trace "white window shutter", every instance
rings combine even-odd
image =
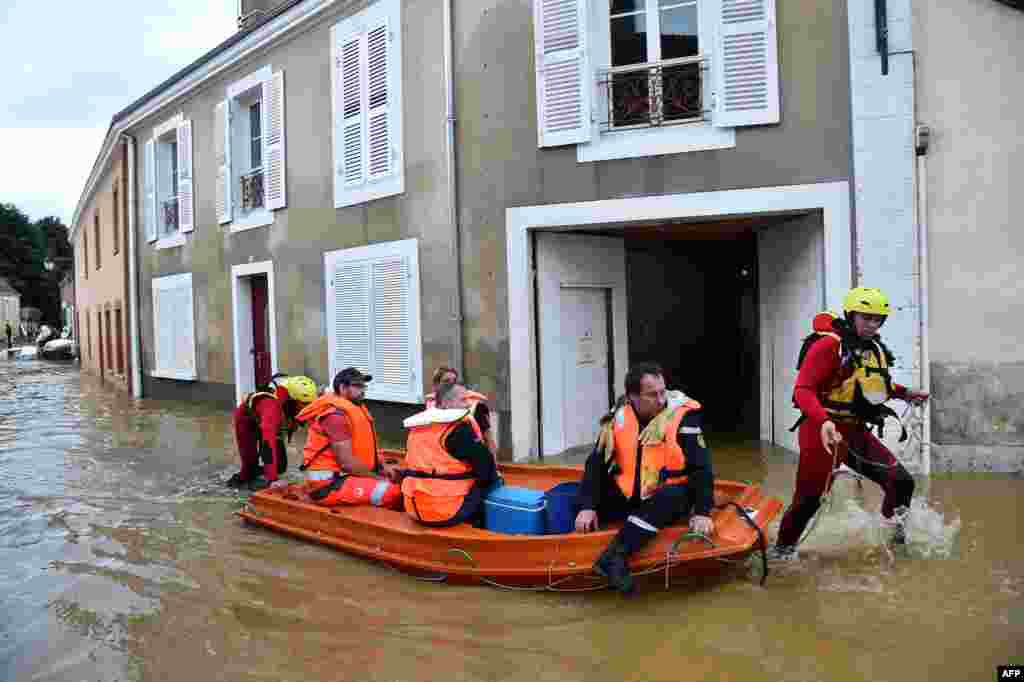
[[[594,86],[587,53],[586,0],[534,0],[534,28],[536,55],[536,76],[539,147],[546,147],[587,142],[591,136],[591,92]]]
[[[278,71],[268,80],[263,82],[262,91],[263,114],[262,119],[264,201],[266,208],[271,210],[284,208],[286,204],[285,116],[284,77],[282,71]]]
[[[337,138],[340,149],[336,156],[337,172],[342,188],[349,189],[365,184],[366,148],[364,74],[365,35],[357,35],[343,39],[338,47],[336,65],[339,99],[336,112]]]
[[[372,265],[373,337],[374,378],[375,390],[378,394],[385,390],[399,394],[410,392],[410,382],[413,375],[410,343],[409,296],[410,280],[408,259],[401,254],[374,261]]]
[[[391,175],[395,153],[393,149],[391,112],[390,61],[390,46],[391,42],[388,23],[386,21],[372,28],[366,35],[366,109],[367,113],[366,134],[367,143],[366,166],[366,175],[369,180],[373,180]]]
[[[331,286],[328,293],[329,329],[334,347],[331,356],[331,377],[344,368],[352,366],[372,374],[370,357],[371,343],[370,267],[367,262],[348,262],[340,258],[329,271]]]
[[[329,282],[327,290],[327,317],[331,376],[348,366],[354,366],[373,375],[374,379],[367,387],[367,399],[407,403],[422,403],[422,356],[417,239],[409,239],[325,253],[325,275]]]
[[[156,180],[155,141],[151,139],[144,144],[143,154],[144,158],[144,199],[143,216],[147,241],[152,242],[157,240],[156,205]]]
[[[178,196],[179,228],[181,232],[191,232],[194,228],[194,214],[192,146],[192,128],[190,119],[181,123],[177,129],[177,164],[179,175],[177,192]]]
[[[217,169],[216,184],[216,210],[219,224],[232,221],[232,189],[230,143],[230,103],[227,99],[216,105],[214,120],[214,140]]]
[[[191,273],[186,273],[152,279],[154,334],[155,343],[153,376],[185,380],[197,379],[195,345],[194,300]]]
[[[716,49],[711,58],[715,89],[715,107],[712,120],[715,126],[726,127],[777,123],[780,119],[777,36],[774,0],[722,0],[718,16]]]

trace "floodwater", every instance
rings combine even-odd
[[[245,497],[219,485],[236,469],[228,410],[178,402],[137,400],[104,389],[74,366],[34,361],[0,361],[0,681],[12,680],[530,680],[952,680],[994,680],[996,665],[1024,662],[1024,540],[1020,526],[1024,480],[1010,476],[958,476],[920,481],[906,549],[890,553],[879,542],[877,489],[839,480],[832,508],[822,519],[796,562],[774,565],[764,588],[742,567],[732,567],[722,576],[663,591],[655,581],[629,601],[613,593],[530,593],[423,583],[376,564],[242,524],[234,515]],[[767,490],[788,500],[796,464],[792,455],[751,444],[726,445],[710,435],[719,477],[762,481]]]

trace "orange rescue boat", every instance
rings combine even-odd
[[[238,513],[244,521],[382,562],[422,580],[458,583],[479,583],[524,589],[578,591],[606,588],[606,579],[592,572],[591,565],[615,535],[621,523],[588,534],[520,535],[497,533],[464,524],[444,529],[428,528],[416,523],[406,513],[371,506],[319,507],[310,501],[301,483],[264,489],[252,495],[246,507]],[[781,500],[763,495],[757,485],[721,480],[715,483],[714,535],[708,538],[690,533],[685,522],[662,530],[655,539],[630,559],[633,575],[663,576],[667,587],[674,577],[720,572],[725,564],[739,562],[755,551],[760,552],[763,582],[767,574],[764,530],[783,507]],[[582,466],[500,465],[506,484],[545,491],[560,483],[581,480]]]

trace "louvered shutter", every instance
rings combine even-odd
[[[147,241],[152,242],[157,239],[156,204],[156,178],[155,141],[151,139],[144,144],[143,154],[144,158],[144,188],[143,219]]]
[[[179,228],[181,232],[191,232],[194,228],[194,214],[192,146],[192,130],[191,121],[184,121],[177,127],[177,164],[179,175],[177,192],[178,196]]]
[[[390,73],[389,65],[390,39],[388,23],[386,21],[370,29],[366,36],[366,81],[367,85],[366,104],[367,117],[366,132],[367,145],[366,164],[366,175],[371,180],[385,177],[391,174],[393,165]]]
[[[262,89],[263,112],[262,120],[263,158],[263,175],[265,206],[270,210],[284,208],[286,204],[285,113],[283,72],[277,71],[268,81],[264,81]]]
[[[373,375],[374,379],[367,387],[367,397],[371,399],[407,403],[423,402],[418,255],[417,240],[411,239],[325,253],[325,270],[329,284],[327,292],[327,319],[331,377],[345,367],[354,366]]]
[[[384,390],[401,394],[410,392],[413,373],[410,354],[409,303],[409,270],[407,260],[404,256],[398,255],[374,261],[372,267],[373,337],[374,382],[376,393],[381,394]]]
[[[333,315],[328,331],[333,335],[334,347],[331,357],[331,377],[343,369],[351,366],[372,374],[371,359],[371,320],[370,265],[366,262],[348,262],[339,259],[331,269],[331,285],[328,309]]]
[[[219,223],[223,224],[232,221],[232,194],[230,144],[230,103],[227,99],[216,105],[214,120],[214,140],[217,169],[216,184],[216,210]]]
[[[197,378],[195,352],[194,301],[191,272],[153,279],[152,283],[155,345],[154,352],[154,376],[184,380],[193,380]]]
[[[534,0],[534,30],[536,54],[536,76],[539,146],[544,147],[572,144],[589,141],[591,136],[590,111],[593,79],[588,67],[586,21],[586,0]]]
[[[715,88],[715,107],[712,123],[716,126],[725,127],[777,123],[780,119],[777,40],[774,0],[722,0],[719,12],[716,50],[711,57]]]
[[[363,84],[365,37],[359,35],[344,38],[338,47],[336,61],[337,95],[339,100],[336,106],[336,171],[340,186],[346,189],[360,187],[365,181],[365,108]]]

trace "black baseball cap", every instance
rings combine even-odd
[[[338,373],[333,382],[335,386],[343,384],[347,385],[358,384],[364,384],[372,380],[372,376],[368,374],[364,374],[355,367],[349,367]]]

